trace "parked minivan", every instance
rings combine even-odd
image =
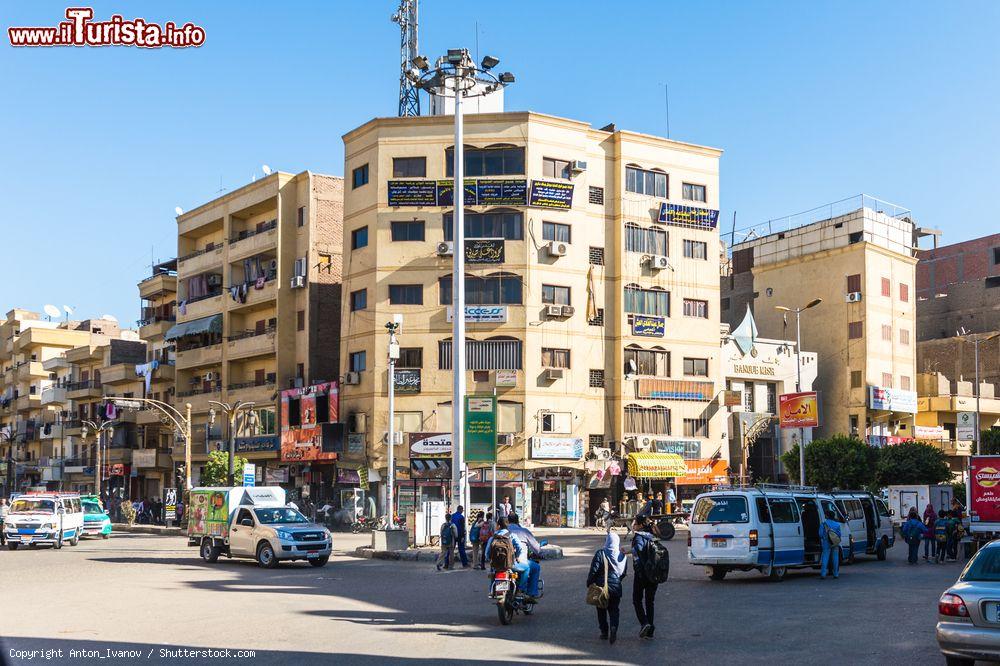
[[[894,533],[891,512],[883,500],[865,491],[835,491],[831,493],[839,509],[848,518],[852,540],[852,549],[848,556],[848,561],[853,562],[857,554],[875,554],[878,560],[885,560],[887,549],[894,545]]]
[[[48,544],[57,549],[62,547],[64,542],[74,546],[78,543],[83,530],[84,516],[80,496],[75,493],[40,492],[13,495],[9,512],[3,525],[9,550],[15,550],[21,545],[32,547],[42,544]]]
[[[819,567],[821,551],[819,526],[822,520],[830,518],[842,525],[843,539],[837,554],[843,562],[853,550],[846,517],[842,515],[833,497],[809,487],[762,484],[757,486],[723,487],[698,495],[691,516],[688,546],[688,559],[692,564],[705,566],[712,580],[722,580],[730,570],[749,571],[755,569],[777,581],[783,580],[789,568]]]

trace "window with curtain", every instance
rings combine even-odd
[[[523,432],[523,403],[508,401],[498,401],[497,408],[497,430],[501,433],[518,433]]]
[[[633,284],[625,286],[625,313],[659,316],[669,317],[670,293],[660,289],[645,289]]]
[[[643,376],[670,377],[670,355],[668,351],[657,349],[646,350],[638,347],[627,347],[624,353],[624,372]]]
[[[624,422],[626,433],[637,434],[656,434],[671,435],[670,420],[670,412],[668,408],[659,406],[651,407],[643,407],[636,405],[627,405],[624,410],[625,417]]]
[[[482,148],[464,146],[464,175],[468,177],[502,175],[523,175],[525,171],[525,148],[521,147],[501,144]],[[449,178],[454,176],[454,148],[449,146],[446,150],[446,174]]]
[[[542,232],[543,240],[550,241],[555,241],[569,243],[571,242],[571,228],[569,224],[542,221]]]
[[[645,228],[635,224],[627,223],[625,227],[625,247],[627,252],[668,256],[668,236],[665,230],[654,228]]]
[[[507,240],[523,240],[524,236],[523,227],[523,214],[519,211],[500,209],[494,211],[479,213],[465,212],[465,238],[503,238]],[[448,241],[453,240],[453,212],[443,214],[443,223],[444,239]]]
[[[482,277],[466,275],[466,305],[485,305],[522,304],[522,282],[519,276],[509,273],[497,273]],[[452,304],[453,289],[452,276],[448,275],[439,279],[439,297],[441,305],[448,305]]]
[[[630,192],[663,198],[667,198],[668,182],[668,177],[666,173],[660,171],[646,170],[632,166],[626,166],[626,190]]]

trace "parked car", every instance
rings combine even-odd
[[[936,627],[936,637],[941,651],[950,666],[968,665],[972,666],[976,660],[1000,661],[1000,540],[991,542],[978,551],[962,572],[957,582],[940,597],[938,604],[939,620]]]

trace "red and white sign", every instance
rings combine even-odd
[[[1000,456],[970,456],[969,511],[971,525],[974,531],[1000,530]]]

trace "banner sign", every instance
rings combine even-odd
[[[437,193],[437,206],[454,206],[454,180],[445,180],[437,181],[436,185]],[[464,182],[464,204],[468,206],[477,204],[477,181],[473,179],[466,179]]]
[[[164,488],[162,492],[163,494],[164,520],[167,521],[175,521],[177,517],[176,513],[177,497],[177,488]]]
[[[235,438],[235,452],[240,453],[263,452],[278,451],[280,448],[280,441],[278,435],[263,435],[251,437],[239,437]]]
[[[931,441],[940,441],[949,439],[947,433],[943,426],[931,426],[913,425],[914,440]]]
[[[363,433],[348,433],[347,438],[347,454],[363,454],[365,446],[364,435]]]
[[[338,466],[336,473],[336,482],[342,484],[354,484],[359,485],[361,482],[359,471],[353,468],[346,468]]]
[[[134,468],[151,468],[156,466],[156,449],[137,449],[133,451],[133,456],[132,463]]]
[[[429,180],[388,180],[387,188],[388,205],[392,207],[409,206],[436,206],[438,199],[436,182]]]
[[[256,463],[249,462],[244,464],[242,486],[256,486]]]
[[[573,193],[573,183],[568,183],[532,180],[530,196],[528,205],[534,207],[566,210],[571,209]]]
[[[517,370],[494,370],[495,378],[494,383],[496,387],[516,387],[517,383]]]
[[[665,318],[652,316],[640,315],[637,314],[632,316],[632,333],[635,336],[652,337],[665,337]]]
[[[655,452],[662,453],[670,453],[680,455],[687,459],[696,459],[701,457],[701,442],[696,440],[653,440],[652,443]]]
[[[265,485],[277,485],[283,483],[287,483],[289,479],[289,471],[287,467],[283,467],[275,468],[269,467],[265,469],[264,479],[265,477]]]
[[[465,239],[465,262],[468,264],[502,264],[505,260],[505,244],[503,238],[477,238],[477,239]]]
[[[523,206],[527,204],[527,181],[522,179],[500,179],[496,180],[476,180],[476,192],[477,204],[481,206]]]
[[[972,456],[969,460],[969,475],[970,483],[969,492],[970,502],[968,507],[973,531],[989,529],[986,524],[993,524],[993,530],[1000,521],[1000,456]]]
[[[503,483],[522,482],[524,473],[520,470],[504,469],[496,469],[496,479],[498,483]],[[493,479],[493,471],[491,468],[469,469],[469,483],[492,483]]]
[[[405,394],[416,394],[421,392],[421,369],[398,369],[394,371],[394,388],[396,393]]]
[[[583,455],[583,439],[568,437],[547,437],[535,436],[530,438],[530,455],[532,459],[580,459]]]
[[[677,478],[676,483],[680,485],[701,485],[724,484],[728,481],[728,463],[722,459],[703,459],[701,460],[684,460],[688,472],[683,476]]]
[[[779,396],[779,414],[780,428],[810,428],[819,427],[819,406],[817,392],[801,392],[797,393],[783,394]]]
[[[917,392],[876,386],[869,386],[869,407],[876,410],[912,413],[917,413]]]
[[[497,458],[497,415],[496,398],[492,396],[465,396],[464,431],[464,457],[466,462],[482,462],[495,463]]]
[[[636,383],[636,397],[650,399],[677,400],[687,400],[708,402],[712,400],[714,395],[714,383],[710,382],[683,380],[672,380],[653,378],[639,378]]]
[[[663,202],[660,207],[658,221],[661,223],[701,227],[713,229],[717,227],[719,214],[718,210],[709,209]]]
[[[452,442],[451,433],[407,433],[411,459],[426,458],[437,458],[452,456]]]
[[[468,304],[465,308],[465,321],[468,323],[503,323],[507,321],[507,306],[503,305],[479,305],[469,306]],[[453,321],[454,314],[454,310],[453,306],[448,306],[446,317],[448,322]]]
[[[974,412],[958,412],[956,416],[956,440],[961,441],[974,441],[976,438],[976,424]]]

